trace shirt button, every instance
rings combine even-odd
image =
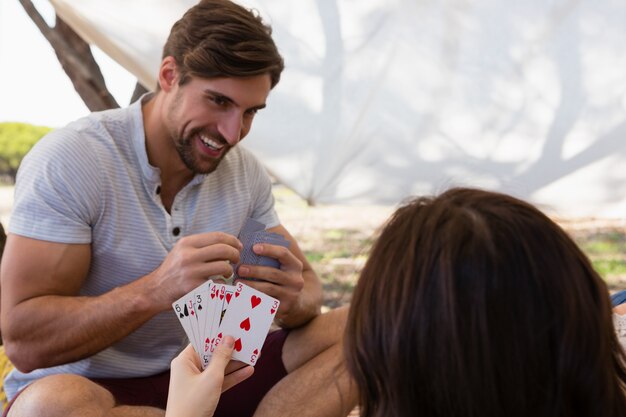
[[[178,236],[179,235],[181,230],[180,229],[179,227],[174,227],[176,228],[173,228],[172,232],[174,236]]]
[[[157,186],[156,191],[157,196],[159,193],[160,195],[161,190],[161,186]]]

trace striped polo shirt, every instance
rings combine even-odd
[[[17,176],[14,204],[9,227],[10,233],[36,239],[71,244],[92,244],[92,259],[89,273],[80,291],[80,295],[96,296],[128,283],[155,270],[180,237],[202,232],[221,231],[236,236],[249,216],[271,227],[279,225],[271,189],[271,182],[264,168],[250,153],[240,146],[231,149],[214,172],[207,175],[197,175],[175,197],[170,214],[165,209],[160,198],[160,170],[148,162],[140,100],[126,108],[94,113],[42,138],[23,160]],[[167,370],[171,360],[187,342],[182,328],[173,312],[166,311],[157,315],[121,341],[89,358],[65,365],[37,370],[27,374],[13,370],[6,379],[4,386],[9,399],[25,385],[43,376],[60,373],[71,373],[91,377],[109,377],[124,378],[148,376]]]

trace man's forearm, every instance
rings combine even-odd
[[[297,308],[293,309],[286,315],[276,319],[277,324],[284,328],[294,328],[299,327],[307,323],[321,313],[321,308],[323,300],[323,290],[320,280],[312,269],[303,270],[304,284],[298,304]]]
[[[26,372],[41,368],[54,366],[76,361],[95,354],[127,336],[159,312],[145,295],[147,282],[146,277],[97,297],[47,295],[36,297],[25,301],[14,307],[3,326],[3,332],[7,353],[16,367],[22,371]]]

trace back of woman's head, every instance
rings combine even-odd
[[[397,210],[385,227],[373,248],[354,293],[347,330],[346,347],[348,366],[360,389],[363,416],[534,416],[609,416],[626,415],[625,399],[621,388],[626,380],[621,351],[613,331],[610,304],[606,287],[585,256],[562,229],[531,205],[506,195],[472,189],[453,189],[435,198],[419,198]]]

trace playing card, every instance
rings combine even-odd
[[[209,304],[209,297],[210,289],[213,284],[213,282],[209,280],[198,287],[193,292],[193,297],[195,301],[195,307],[197,327],[197,331],[196,335],[197,339],[197,351],[199,354],[204,368],[208,363],[209,357],[206,353],[205,345],[207,336],[206,334],[207,330],[207,323],[211,307]]]
[[[209,294],[210,287],[213,281],[209,281],[203,284],[194,290],[194,298],[196,305],[196,316],[198,327],[200,331],[199,336],[203,336],[203,332],[206,326],[207,310],[207,305]]]
[[[251,218],[247,218],[246,222],[240,231],[238,237],[242,237],[246,235],[254,233],[254,232],[264,230],[266,226],[262,223],[255,220]]]
[[[192,298],[190,298],[190,292],[171,304],[180,322],[184,329],[188,339],[198,354],[202,353],[198,347],[198,343],[194,328],[196,320],[195,316],[195,312],[192,307]]]
[[[274,317],[278,309],[280,301],[240,282],[236,285],[233,298],[225,314],[216,336],[215,347],[221,342],[224,336],[229,335],[236,339],[232,358],[254,366],[261,352],[262,347]]]
[[[208,314],[205,329],[205,336],[203,346],[203,352],[212,355],[215,347],[216,347],[215,340],[222,319],[232,299],[235,288],[234,286],[218,283],[213,283],[209,293],[209,301]]]
[[[240,258],[240,262],[234,267],[235,274],[235,278],[239,278],[237,271],[238,267],[243,264],[267,266],[276,268],[280,268],[280,263],[277,259],[267,256],[257,255],[253,250],[253,246],[260,243],[265,243],[283,246],[288,248],[290,243],[285,237],[277,233],[269,232],[265,230],[259,230],[239,237],[243,245],[243,247]],[[251,280],[257,280],[254,278],[245,278]]]
[[[251,243],[251,247],[259,243],[265,243],[282,246],[288,248],[290,243],[285,237],[277,233],[271,233],[266,232],[262,233],[255,233]],[[280,268],[280,263],[277,259],[270,257],[261,255],[257,255],[256,264],[264,266],[268,266],[276,268]]]

